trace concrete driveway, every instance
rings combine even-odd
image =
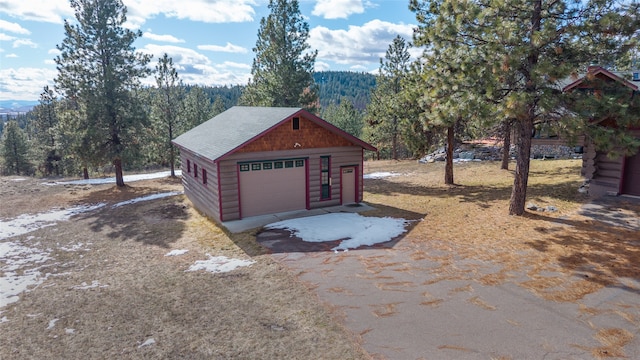
[[[272,256],[299,274],[299,278],[314,288],[321,300],[330,305],[374,359],[548,359],[640,358],[640,284],[637,279],[628,279],[629,287],[606,287],[573,303],[556,302],[542,299],[518,284],[528,280],[526,269],[506,270],[491,262],[456,257],[456,247],[446,250],[436,242],[412,238],[410,234],[388,247],[369,248],[336,253],[316,248],[309,252],[300,248],[300,242],[289,238],[294,247],[289,251],[280,247]],[[273,243],[278,234],[268,231],[257,239]],[[550,270],[543,275],[550,277],[572,277],[558,268],[557,272]],[[597,207],[587,209],[597,214],[603,214]],[[499,277],[503,281],[490,281]],[[438,261],[446,258],[452,261]]]

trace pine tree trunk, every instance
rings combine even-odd
[[[392,136],[392,159],[394,160],[398,160],[397,151],[397,132],[394,131],[393,135]]]
[[[525,211],[525,206],[527,187],[530,165],[531,137],[533,129],[533,116],[518,123],[518,133],[516,163],[515,173],[509,209],[509,215],[523,215]]]
[[[85,165],[83,168],[83,179],[89,179],[89,174],[88,169]]]
[[[125,185],[123,178],[122,161],[120,158],[116,158],[115,160],[114,158],[113,165],[115,166],[116,184],[119,187],[124,187]]]
[[[503,125],[503,141],[502,158],[501,169],[508,170],[508,167],[510,158],[511,136],[511,120],[506,120]]]
[[[445,184],[450,185],[454,185],[453,163],[453,159],[454,143],[455,139],[454,134],[454,126],[449,126],[447,129],[447,143],[446,154],[445,177]]]

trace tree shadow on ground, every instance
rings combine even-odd
[[[528,214],[532,219],[553,223],[559,226],[536,226],[535,230],[545,235],[545,239],[526,242],[535,250],[548,253],[555,257],[559,265],[586,280],[602,286],[619,288],[626,291],[640,294],[640,224],[640,200],[630,201],[618,198],[617,200],[611,199],[596,201],[584,206],[580,213],[588,218],[584,220],[560,219],[537,214]],[[631,284],[624,279],[632,279]]]
[[[391,196],[395,194],[404,194],[413,196],[447,198],[450,197],[458,197],[461,202],[473,203],[481,207],[488,207],[488,203],[500,200],[507,200],[511,197],[512,185],[494,185],[482,186],[458,184],[450,186],[441,185],[432,187],[407,183],[395,182],[383,179],[369,179],[364,181],[367,192],[383,195]],[[551,197],[566,201],[576,201],[583,202],[587,199],[576,191],[581,183],[574,181],[567,181],[563,182],[554,182],[547,184],[530,184],[527,189],[528,199],[533,199],[545,196]]]
[[[249,256],[261,255],[265,253],[326,252],[332,251],[336,247],[345,239],[336,239],[332,241],[322,242],[307,242],[303,239],[294,235],[292,231],[279,229],[274,230],[261,228],[254,231],[254,242],[260,245],[261,249],[258,250],[242,236],[230,236],[238,246],[242,248]],[[348,251],[357,251],[375,249],[385,249],[392,248],[405,237],[410,233],[413,228],[426,214],[423,214],[377,203],[367,203],[375,209],[359,213],[363,216],[372,217],[386,217],[401,218],[407,220],[405,227],[406,231],[400,235],[381,243],[370,246],[361,246],[356,249],[351,249]]]
[[[170,244],[178,240],[182,235],[186,228],[185,220],[189,217],[183,195],[173,196],[114,207],[117,203],[153,194],[169,192],[169,190],[149,187],[127,187],[120,189],[114,187],[100,191],[92,192],[81,202],[93,204],[106,203],[103,207],[95,211],[82,215],[90,221],[90,229],[97,233],[102,233],[109,239],[125,241],[132,240],[147,245],[158,246],[164,248],[170,248]]]

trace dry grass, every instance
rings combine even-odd
[[[182,195],[115,208],[104,208],[10,240],[42,249],[51,249],[51,259],[39,269],[51,274],[43,284],[22,294],[19,301],[0,310],[7,321],[0,324],[0,359],[102,359],[107,358],[130,359],[152,358],[182,359],[316,358],[335,359],[367,359],[367,355],[311,292],[287,270],[264,253],[250,232],[231,236],[199,214]],[[133,183],[122,191],[110,185],[78,187],[48,187],[39,192],[29,191],[30,187],[39,188],[36,181],[3,182],[6,197],[13,204],[10,210],[3,207],[3,217],[48,210],[53,204],[64,207],[80,203],[115,202],[153,193],[181,189],[180,181],[160,180]],[[253,253],[254,265],[228,273],[184,272],[197,260],[206,259],[205,253],[247,259],[247,252]],[[170,249],[188,249],[189,253],[176,257],[164,257]],[[79,243],[90,250],[69,252],[61,249]],[[43,193],[52,197],[38,201],[21,198]],[[99,287],[82,289],[77,286],[98,281]],[[141,347],[151,337],[156,344]]]
[[[509,273],[520,270],[529,276],[519,284],[547,300],[573,302],[606,286],[628,286],[620,282],[625,277],[640,279],[640,252],[638,248],[640,237],[636,231],[606,226],[578,214],[578,210],[589,199],[576,191],[581,183],[579,159],[554,161],[532,161],[527,200],[543,207],[550,205],[557,207],[557,212],[527,212],[524,217],[508,216],[508,205],[513,178],[511,171],[500,170],[498,162],[460,163],[454,166],[455,186],[443,185],[444,164],[419,164],[413,161],[381,161],[365,163],[365,172],[390,171],[403,175],[382,179],[365,181],[365,199],[379,210],[366,215],[403,216],[413,219],[424,218],[406,236],[404,242],[424,245],[427,241],[431,252],[417,246],[412,256],[413,260],[429,260],[440,264],[440,268],[432,272],[439,276],[430,283],[446,280],[473,280],[485,285],[495,285],[511,279]],[[472,264],[463,268],[450,265],[464,259],[489,261],[500,268],[476,278],[481,269]],[[640,205],[622,201],[619,212],[630,216],[640,216]],[[580,274],[579,279],[574,280],[566,274]]]

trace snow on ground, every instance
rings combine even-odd
[[[0,220],[0,240],[28,233],[36,230],[42,228],[55,225],[57,222],[67,220],[72,216],[97,209],[105,205],[103,202],[95,205],[87,205],[77,206],[65,209],[51,210],[52,211],[36,214],[24,214],[10,220]]]
[[[210,255],[211,254],[206,254],[209,259],[196,261],[187,271],[194,271],[203,270],[214,273],[218,273],[229,272],[238,268],[241,267],[249,266],[255,262],[251,260],[245,260],[229,258],[225,256],[219,256],[215,257]]]
[[[92,211],[104,207],[104,202],[93,205],[87,205],[71,207],[66,209],[57,209],[37,214],[24,214],[12,219],[0,220],[0,308],[19,300],[19,294],[44,282],[50,274],[42,272],[46,262],[52,260],[50,255],[51,249],[40,249],[39,243],[33,243],[35,238],[31,235],[22,241],[8,241],[8,239],[34,231],[45,227],[54,226],[61,221],[69,220],[72,216]],[[129,204],[177,195],[177,191],[150,195],[115,204],[114,208]],[[87,244],[78,243],[69,247],[59,246],[60,251],[88,251]],[[87,289],[106,286],[95,280],[89,285],[84,283],[74,289]]]
[[[165,257],[172,256],[179,256],[184,254],[188,252],[190,250],[182,249],[177,249],[173,250],[164,255]]]
[[[64,181],[48,182],[43,184],[50,185],[65,185],[69,184],[74,185],[93,185],[115,183],[116,181],[115,177],[110,177],[106,178],[86,179],[68,181]],[[151,173],[145,174],[127,175],[123,176],[124,182],[133,182],[137,181],[168,177],[170,176],[170,171],[164,171],[162,172]],[[181,176],[181,170],[176,170],[175,173],[176,176]]]
[[[407,220],[387,217],[383,218],[373,217],[365,217],[355,213],[331,213],[322,215],[286,220],[267,225],[266,229],[284,229],[292,231],[292,236],[296,236],[307,242],[324,242],[345,239],[337,246],[332,249],[333,251],[355,249],[364,245],[369,246],[380,243],[386,242],[398,236],[406,231],[405,226],[408,222]]]
[[[45,262],[51,259],[49,252],[38,249],[34,247],[27,247],[15,242],[0,242],[0,262],[5,264],[0,270],[0,304],[0,308],[19,300],[19,294],[27,290],[32,286],[41,284],[47,277],[47,275],[42,276],[40,269]]]
[[[390,177],[400,176],[402,174],[397,173],[387,172],[375,172],[373,173],[363,175],[364,180],[365,179],[381,179],[385,178]]]
[[[116,208],[125,205],[132,204],[144,201],[148,201],[163,198],[177,195],[182,193],[183,192],[175,192],[159,193],[145,196],[117,203],[111,207]]]

